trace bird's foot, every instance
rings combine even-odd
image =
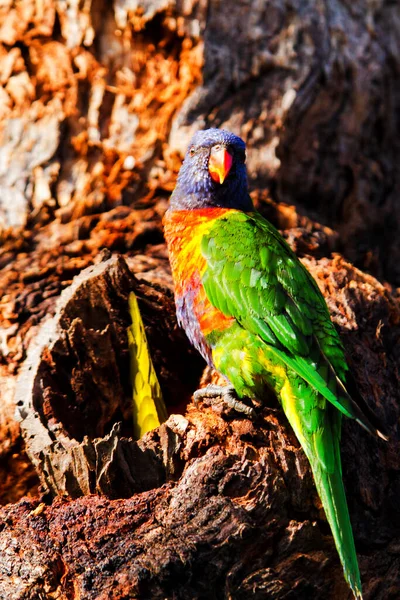
[[[230,409],[243,414],[247,417],[253,420],[255,419],[257,415],[254,409],[246,404],[238,397],[234,387],[229,385],[223,386],[214,384],[210,384],[205,387],[197,390],[193,393],[193,398],[196,405],[202,400],[211,400],[210,404],[213,405],[215,399],[219,399],[217,404],[221,404],[221,403]]]

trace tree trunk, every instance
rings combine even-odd
[[[222,3],[215,0],[128,0],[71,2],[11,0],[0,6],[0,499],[2,503],[0,535],[0,598],[18,600],[43,598],[308,599],[351,598],[306,459],[274,397],[267,400],[255,422],[189,400],[200,381],[218,380],[191,348],[175,320],[171,279],[161,223],[183,153],[194,130],[212,125],[233,130],[247,141],[250,186],[257,208],[279,228],[318,282],[339,330],[363,398],[390,435],[389,443],[373,439],[354,422],[344,421],[342,440],[343,473],[366,600],[398,599],[400,583],[400,447],[398,442],[400,331],[400,211],[399,133],[400,7],[392,1],[360,2],[308,0]],[[127,337],[129,291],[137,293],[153,358],[170,414],[168,421],[136,442],[132,436]]]

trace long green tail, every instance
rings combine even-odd
[[[357,600],[362,600],[362,593],[359,569],[350,519],[347,504],[342,478],[339,451],[337,454],[338,459],[334,473],[329,473],[322,468],[319,463],[312,465],[317,461],[310,461],[312,468],[317,489],[323,505],[328,522],[329,522],[339,556],[343,567],[345,578],[353,592],[354,595]]]
[[[283,388],[280,395],[286,415],[296,434],[306,454],[312,469],[317,490],[323,505],[343,568],[345,578],[354,594],[355,600],[362,600],[362,592],[359,569],[352,530],[343,483],[342,476],[340,451],[341,413],[318,395],[317,397],[303,387],[300,398],[300,389],[295,385],[290,387],[290,394],[285,394]]]

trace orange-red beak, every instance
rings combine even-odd
[[[212,150],[210,155],[209,162],[209,172],[213,180],[221,184],[222,184],[228,175],[233,163],[233,157],[224,146],[217,150]]]

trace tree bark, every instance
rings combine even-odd
[[[366,600],[398,598],[400,582],[400,474],[399,417],[400,301],[395,286],[400,284],[399,117],[400,8],[389,0],[353,3],[310,0],[220,3],[215,0],[130,0],[71,2],[12,0],[0,7],[0,500],[3,505],[0,524],[0,598],[23,600],[42,598],[212,598],[331,599],[351,598],[307,462],[274,396],[265,400],[255,423],[204,404],[195,407],[190,400],[205,367],[175,323],[171,279],[161,223],[185,147],[196,128],[215,126],[231,129],[247,141],[250,188],[257,208],[279,228],[318,282],[346,348],[349,362],[366,404],[378,417],[391,437],[389,443],[373,439],[353,422],[344,420],[342,443],[343,472]],[[155,365],[171,417],[166,423],[137,442],[132,436],[126,329],[129,323],[127,296],[132,289],[137,294]],[[203,384],[219,376],[205,370]]]

